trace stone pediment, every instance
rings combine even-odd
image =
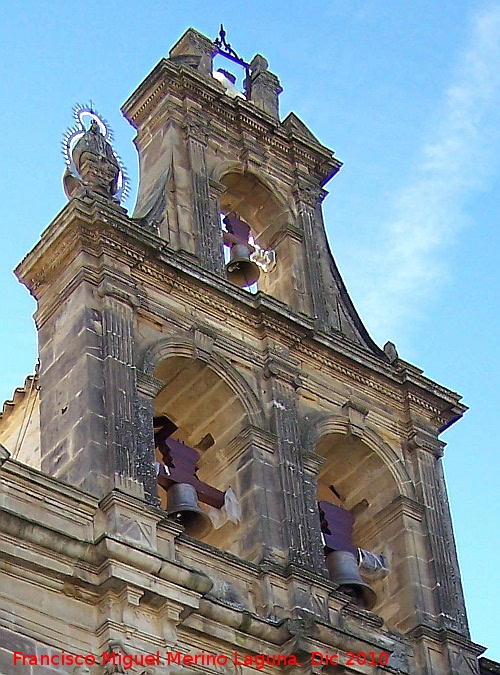
[[[290,133],[294,133],[306,139],[315,143],[315,144],[322,145],[318,139],[309,129],[303,121],[294,113],[291,111],[282,123],[283,128]]]

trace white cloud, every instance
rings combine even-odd
[[[380,245],[365,256],[364,274],[357,284],[360,312],[369,329],[380,342],[395,335],[405,336],[405,326],[410,326],[424,306],[424,301],[447,276],[446,252],[458,229],[468,221],[467,202],[475,192],[486,187],[489,179],[497,168],[500,143],[498,111],[500,107],[500,4],[496,3],[472,18],[469,46],[458,59],[454,80],[445,93],[433,135],[422,149],[420,161],[414,172],[414,181],[400,189],[394,200],[392,218],[382,225]]]

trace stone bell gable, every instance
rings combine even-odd
[[[401,360],[392,342],[381,349],[372,341],[353,307],[327,243],[321,208],[325,185],[342,166],[294,113],[279,119],[280,83],[260,54],[247,63],[228,44],[222,31],[215,42],[190,28],[124,104],[124,114],[137,130],[140,176],[137,203],[132,216],[120,205],[124,176],[105,123],[93,109],[75,108],[80,125],[66,137],[64,186],[68,201],[15,271],[35,298],[40,364],[33,388],[29,379],[0,415],[1,546],[7,564],[1,567],[0,675],[32,675],[40,662],[14,662],[15,653],[54,656],[43,675],[124,672],[145,675],[212,673],[246,674],[261,667],[268,673],[395,673],[414,675],[471,675],[483,650],[470,639],[443,473],[441,433],[466,412],[459,395],[426,378],[421,370]],[[85,664],[61,662],[61,653],[89,656]],[[14,429],[16,419],[30,429],[26,446]],[[237,66],[245,72],[241,92],[232,71]],[[228,59],[227,67],[214,72],[215,56]]]
[[[268,71],[267,60],[257,55],[249,65],[250,81],[248,99],[228,96],[222,84],[212,76],[212,61],[216,51],[214,44],[190,29],[125,103],[122,111],[137,130],[136,145],[138,149],[141,175],[137,205],[133,216],[160,234],[169,248],[191,254],[201,268],[224,276],[221,248],[220,215],[235,211],[249,223],[260,248],[276,250],[277,263],[271,273],[262,275],[258,288],[295,312],[314,319],[317,330],[335,331],[380,355],[380,351],[367,334],[350,300],[329,249],[322,219],[321,204],[326,194],[322,187],[342,166],[331,151],[320,143],[295,114],[291,113],[281,123],[278,112],[279,80]]]

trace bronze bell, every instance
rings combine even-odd
[[[250,286],[257,281],[260,275],[260,270],[257,264],[250,259],[251,251],[248,245],[241,243],[233,243],[231,247],[231,254],[230,261],[226,264],[227,277],[230,282],[242,288]]]
[[[199,506],[195,487],[188,483],[174,483],[167,491],[167,515],[184,526],[187,533],[197,538],[201,538],[207,534],[211,528],[211,522],[209,517]]]
[[[330,551],[326,556],[326,564],[330,579],[333,583],[338,584],[340,591],[350,596],[353,603],[368,610],[372,609],[376,603],[377,597],[371,586],[364,582],[360,575],[355,555],[348,551]]]

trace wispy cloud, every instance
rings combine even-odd
[[[500,143],[498,111],[500,107],[500,3],[495,3],[473,17],[470,35],[470,43],[457,60],[454,82],[447,89],[432,137],[422,149],[420,161],[414,172],[414,179],[400,190],[394,201],[392,218],[382,226],[381,246],[367,255],[361,293],[360,312],[376,339],[383,340],[395,335],[405,336],[404,325],[411,325],[423,308],[426,298],[448,276],[446,251],[457,231],[468,220],[467,203],[474,193],[486,186],[499,165]]]

